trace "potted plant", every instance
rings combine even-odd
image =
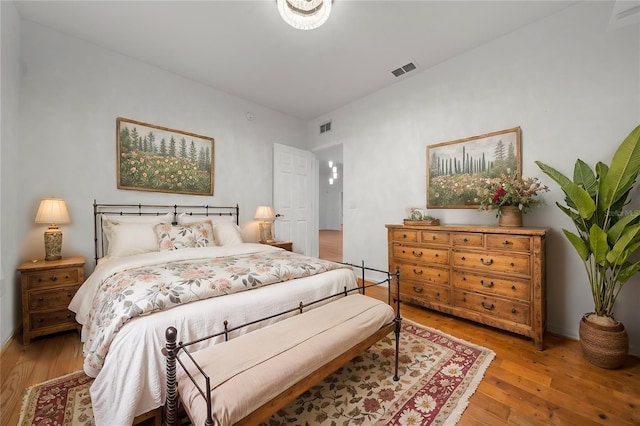
[[[486,179],[478,190],[481,210],[489,210],[498,209],[499,226],[522,226],[522,214],[532,207],[544,203],[541,199],[536,198],[539,192],[544,192],[549,191],[549,188],[541,183],[537,178],[523,178],[507,169],[507,173],[503,173],[499,177]]]
[[[626,210],[630,195],[640,171],[640,125],[628,135],[615,152],[609,166],[598,161],[594,170],[579,158],[575,164],[572,180],[543,162],[535,161],[541,170],[558,183],[565,194],[565,205],[555,203],[574,223],[577,233],[562,229],[565,235],[578,254],[584,264],[594,304],[594,312],[585,314],[581,320],[579,330],[581,344],[585,357],[594,364],[604,368],[618,368],[623,364],[628,352],[628,339],[624,325],[614,319],[614,305],[625,283],[640,270],[640,262],[631,261],[632,256],[640,246],[640,210]]]

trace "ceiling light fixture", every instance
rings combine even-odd
[[[311,30],[319,27],[327,21],[331,12],[332,0],[276,0],[279,12],[281,16],[288,24],[297,29],[306,30]]]

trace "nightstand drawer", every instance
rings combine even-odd
[[[81,282],[79,271],[75,266],[71,268],[62,268],[29,272],[23,273],[27,275],[27,284],[29,289],[38,288],[45,288],[53,284],[59,285],[70,284],[77,284]]]
[[[66,309],[46,312],[34,313],[30,314],[30,324],[32,330],[62,325],[63,324],[69,324],[75,326],[75,320],[74,313]]]
[[[77,286],[70,286],[48,290],[41,290],[29,292],[29,299],[28,303],[30,310],[48,309],[60,307],[66,308],[75,294],[78,288]]]

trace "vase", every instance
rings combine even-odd
[[[501,206],[499,214],[499,226],[508,227],[521,227],[523,223],[522,220],[522,211],[516,206]]]
[[[583,315],[580,321],[579,330],[580,343],[584,357],[593,364],[599,367],[607,369],[616,369],[622,366],[627,358],[628,348],[628,336],[623,324],[618,322],[616,325],[608,326],[593,323],[587,319],[592,313]]]

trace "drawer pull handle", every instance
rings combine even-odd
[[[492,288],[494,286],[494,282],[488,282],[488,283],[483,280],[481,280],[481,285],[486,288]]]
[[[73,294],[70,290],[67,294],[68,297],[72,297],[73,295]]]
[[[466,259],[464,255],[463,257],[462,255],[461,260],[465,261]]]
[[[407,237],[407,235],[405,234],[403,234],[403,238],[406,239]]]
[[[417,257],[419,257],[417,258],[422,257],[423,253],[422,252],[416,253],[416,251],[412,251],[413,256]]]
[[[463,240],[464,243],[468,242],[468,240],[469,239],[465,238]]]
[[[516,314],[516,309],[514,308],[513,307],[511,313],[514,314]]]
[[[516,290],[515,284],[514,286],[513,284],[511,288],[514,290]]]
[[[433,237],[432,235],[432,240],[434,240],[435,241],[437,237],[434,235]]]
[[[438,291],[436,294],[437,297],[440,297],[440,293]]]
[[[493,305],[495,304],[488,305],[488,306],[483,302],[481,302],[482,307],[487,310],[493,310],[495,306]]]
[[[53,282],[55,282],[57,279],[58,278],[54,275],[50,277],[49,280]]]
[[[502,244],[504,245],[508,245],[512,244],[509,240],[505,240]]]
[[[421,275],[423,274],[423,270],[419,270],[413,269],[414,274],[417,275]]]
[[[489,259],[488,261],[485,261],[484,258],[480,258],[481,263],[486,266],[489,266],[493,264],[493,259]]]
[[[43,301],[44,299],[44,297],[40,296],[38,299],[38,301]]]
[[[71,318],[71,314],[69,313],[67,313],[66,318]]]
[[[422,293],[423,289],[419,287],[413,286],[413,288],[414,292],[418,293]]]
[[[40,323],[42,323],[44,320],[45,319],[41,317],[39,318],[38,318],[37,322]]]

